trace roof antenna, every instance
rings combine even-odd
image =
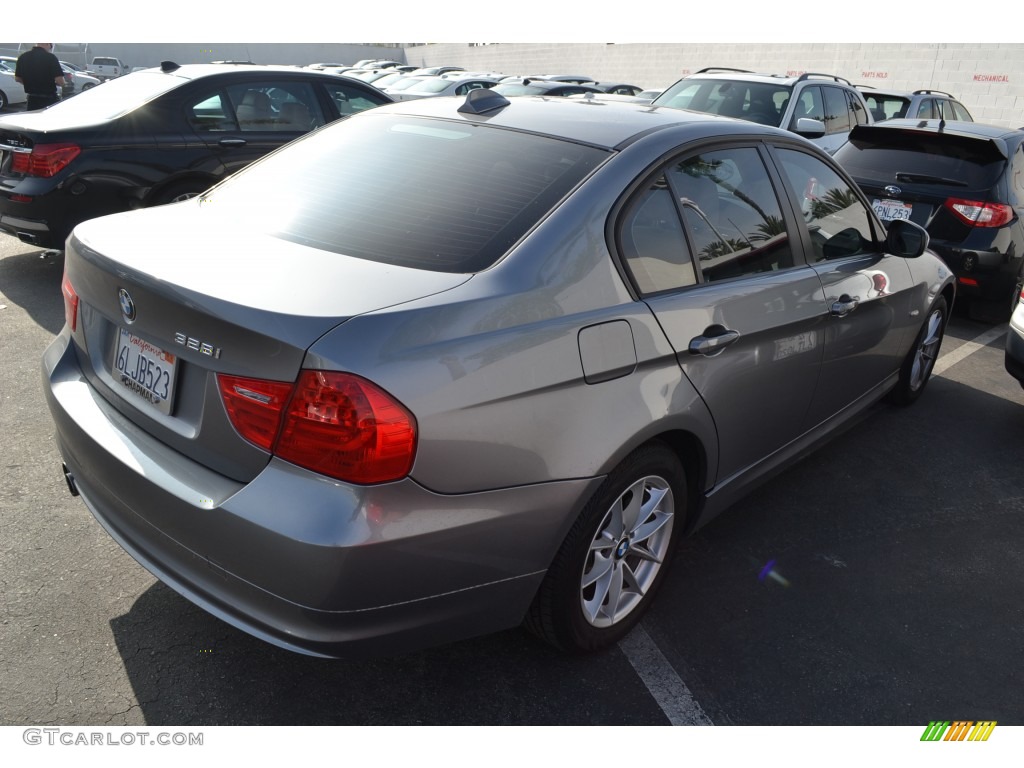
[[[478,88],[468,92],[464,103],[457,109],[458,113],[481,114],[498,110],[510,105],[510,101],[501,94],[486,88]]]

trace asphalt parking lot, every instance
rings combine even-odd
[[[1001,725],[1024,725],[1024,607],[1019,596],[1024,564],[1024,500],[1019,471],[1024,420],[1024,391],[1003,369],[1004,328],[953,315],[935,376],[923,398],[909,410],[881,404],[822,449],[783,473],[682,544],[666,585],[638,632],[610,651],[587,657],[564,657],[517,630],[372,663],[327,661],[280,651],[218,621],[159,583],[117,546],[65,487],[41,386],[40,355],[64,322],[60,288],[62,260],[0,234],[0,429],[4,438],[0,498],[0,670],[4,681],[0,725],[234,725],[507,724],[924,725],[935,719],[995,720]],[[759,578],[771,560],[780,579]]]

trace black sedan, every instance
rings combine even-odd
[[[346,116],[393,100],[364,81],[291,67],[220,65],[177,65],[166,61],[160,67],[125,76],[44,110],[0,117],[0,230],[39,247],[63,249],[66,238],[77,223],[102,215],[171,202],[194,196],[255,160],[312,129]]]

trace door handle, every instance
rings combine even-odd
[[[739,339],[741,334],[737,331],[727,329],[720,325],[713,325],[704,330],[704,334],[696,337],[690,341],[688,349],[691,354],[700,354],[710,358],[722,352],[725,348]]]
[[[241,138],[224,138],[218,141],[220,146],[227,147],[240,147],[246,145],[246,140]]]
[[[850,297],[848,294],[844,294],[831,305],[830,312],[833,316],[844,317],[857,308],[860,300],[859,297]]]

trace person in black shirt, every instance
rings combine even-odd
[[[56,56],[52,53],[53,43],[37,43],[35,47],[20,56],[17,61],[15,75],[15,79],[25,87],[27,98],[27,110],[37,110],[51,105],[59,101],[58,88],[64,84],[64,72]]]

